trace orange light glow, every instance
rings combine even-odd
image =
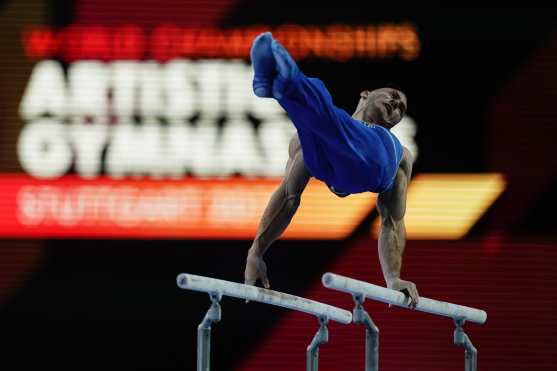
[[[281,179],[219,179],[207,180],[190,178],[179,180],[119,180],[100,178],[88,180],[70,176],[54,180],[40,180],[24,175],[2,175],[0,185],[0,218],[5,221],[0,227],[0,237],[47,237],[180,238],[252,239],[255,235],[259,221],[269,199],[279,183]],[[412,239],[457,239],[463,237],[506,187],[503,177],[498,174],[465,175],[461,174],[419,174],[409,186],[406,218],[407,238]],[[283,237],[299,239],[341,239],[347,237],[375,207],[376,194],[362,193],[339,199],[322,183],[312,179],[304,193],[298,211]],[[377,235],[379,221],[375,222],[373,231]]]
[[[366,193],[355,194],[344,198],[340,198],[335,195],[321,182],[312,179],[302,197],[302,202],[291,224],[285,233],[285,238],[330,238],[335,239],[347,237],[369,213],[375,205],[376,198],[376,194]]]
[[[498,174],[419,174],[412,181],[408,190],[405,220],[407,239],[458,239],[463,237],[505,189],[505,181],[502,175]],[[381,218],[377,218],[373,226],[373,235],[377,238]]]
[[[54,180],[40,180],[22,175],[2,175],[0,185],[0,219],[6,221],[0,227],[0,236],[58,237],[193,238],[254,238],[259,221],[269,199],[279,184],[280,179],[232,179],[210,180],[193,179],[173,180],[116,180],[105,178],[87,180],[69,176]],[[369,193],[356,195],[341,199],[331,193],[324,184],[318,181],[311,181],[303,195],[300,209],[283,238],[316,239],[338,239],[346,237],[374,207],[375,195]]]

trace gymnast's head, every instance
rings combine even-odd
[[[401,121],[407,109],[407,99],[405,94],[397,88],[389,87],[385,87],[370,91],[366,89],[360,93],[360,101],[353,117],[364,121],[380,125],[389,129]]]

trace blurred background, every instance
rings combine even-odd
[[[255,98],[251,92],[250,43],[259,32],[270,30],[291,52],[307,75],[321,78],[332,93],[336,105],[352,112],[360,91],[395,83],[408,95],[408,115],[393,131],[416,156],[406,219],[408,238],[401,277],[415,282],[422,296],[485,309],[489,319],[483,327],[470,324],[465,328],[479,351],[479,369],[550,370],[554,367],[557,331],[553,323],[557,298],[557,230],[554,225],[557,178],[557,157],[553,155],[557,128],[557,17],[553,9],[491,9],[432,6],[416,9],[399,2],[391,6],[314,6],[292,1],[106,0],[5,0],[0,2],[0,307],[3,343],[0,365],[5,369],[48,368],[116,368],[130,370],[195,370],[196,328],[210,303],[206,295],[178,290],[174,279],[180,271],[242,282],[246,253],[268,198],[280,181],[293,131],[287,116],[274,101]],[[311,182],[292,225],[266,256],[272,288],[351,309],[350,297],[323,289],[320,276],[328,270],[384,286],[377,254],[377,215],[373,193],[337,198],[318,182]],[[213,327],[213,370],[289,370],[305,368],[305,350],[318,326],[313,317],[227,298],[222,301],[223,321]],[[382,370],[461,370],[464,351],[452,345],[453,324],[446,319],[369,302],[365,305],[381,331],[380,366]],[[330,343],[321,348],[321,370],[363,370],[363,328],[330,324]]]

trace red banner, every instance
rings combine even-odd
[[[50,237],[189,238],[253,238],[260,218],[269,198],[279,183],[280,179],[232,179],[212,180],[192,179],[170,180],[120,180],[101,178],[90,180],[69,176],[54,180],[40,180],[24,175],[1,175],[0,180],[0,221],[0,237]],[[311,181],[304,195],[303,204],[285,235],[286,238],[303,238],[322,239],[346,237],[374,206],[375,196],[371,194],[362,194],[343,199],[336,198],[321,182]]]

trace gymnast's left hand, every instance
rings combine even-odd
[[[254,285],[259,278],[262,284],[266,289],[270,288],[270,284],[267,275],[267,267],[261,255],[249,250],[247,258],[245,272],[245,284]]]

